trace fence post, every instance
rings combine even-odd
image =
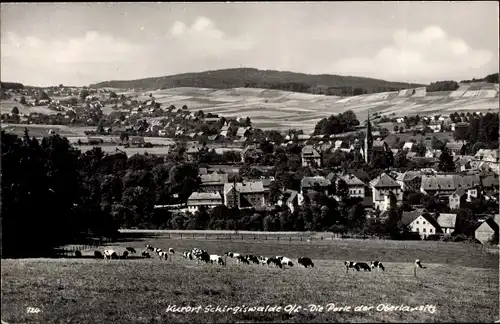
[[[277,238],[277,241],[279,241],[279,235]]]
[[[231,235],[229,236],[229,240],[232,240]]]
[[[243,235],[241,235],[241,240],[243,240]]]
[[[192,236],[193,240],[195,239],[194,234],[193,232]]]
[[[414,267],[414,277],[417,277],[417,269],[418,268]]]
[[[292,238],[290,235],[289,240],[291,243]]]
[[[180,233],[180,237],[182,240],[182,233]]]
[[[205,240],[207,240],[207,234],[205,234]]]
[[[300,241],[302,241],[302,237],[300,237]]]

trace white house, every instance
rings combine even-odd
[[[211,208],[222,205],[223,203],[220,193],[216,192],[193,192],[190,196],[187,201],[187,207],[188,211],[193,213],[200,209],[198,208],[202,206],[206,208]]]
[[[403,191],[400,185],[386,173],[382,173],[380,176],[374,179],[370,182],[370,186],[372,189],[373,202],[374,208],[379,210],[384,211],[388,210],[388,197],[391,192],[395,195],[396,199],[398,205],[402,204],[403,198]]]
[[[451,234],[454,232],[455,228],[457,215],[455,214],[447,213],[443,213],[438,216],[436,220],[443,234]]]
[[[342,175],[339,179],[343,180],[346,183],[349,190],[349,196],[351,197],[355,197],[364,198],[365,196],[365,184],[358,178],[355,175],[351,174]]]
[[[410,230],[412,232],[418,233],[423,240],[430,235],[436,234],[436,232],[441,232],[440,227],[436,220],[430,215],[424,211],[413,211],[411,212],[403,212],[403,215],[401,221],[403,225],[407,226]]]

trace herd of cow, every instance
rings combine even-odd
[[[222,256],[213,254],[211,255],[205,250],[194,248],[192,250],[183,252],[183,258],[191,260],[196,260],[197,263],[202,262],[221,265],[226,265],[227,257],[234,259],[237,264],[251,264],[266,265],[269,267],[279,267],[277,268],[293,267],[294,263],[289,258],[282,256],[267,257],[251,255],[249,254],[245,255],[233,252],[227,252]],[[346,273],[351,269],[369,271],[375,270],[380,271],[385,271],[384,265],[378,261],[371,261],[370,265],[364,262],[345,261]],[[135,254],[136,250],[132,247],[127,247],[120,257],[115,250],[104,250],[104,254],[99,251],[94,251],[94,257],[108,259],[126,259],[129,253]],[[168,260],[168,254],[175,254],[175,250],[169,247],[168,252],[159,248],[155,248],[148,243],[145,250],[140,255],[145,258],[151,258],[150,252],[154,252],[162,260]],[[296,262],[306,268],[315,266],[310,258],[306,257],[299,257]],[[414,265],[418,268],[424,268],[420,260],[416,260]],[[81,256],[80,252],[76,251],[76,256]]]

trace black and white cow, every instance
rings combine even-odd
[[[137,253],[136,252],[136,250],[132,247],[126,247],[126,250],[133,254]]]
[[[417,259],[415,262],[415,267],[420,268],[424,268],[426,267],[422,266],[421,261]]]
[[[385,268],[381,262],[377,261],[371,261],[371,268],[373,269],[377,269],[378,271],[382,270],[380,271],[385,271]]]
[[[188,251],[186,251],[183,253],[183,257],[190,260],[193,260],[193,256],[192,252]]]
[[[161,259],[168,260],[168,253],[164,251],[160,251],[157,253],[160,259],[161,261]]]
[[[210,261],[212,264],[215,263],[221,265],[225,265],[225,263],[222,257],[218,255],[210,255]]]
[[[104,250],[104,258],[107,259],[118,259],[118,257],[117,253],[113,250]]]
[[[290,259],[286,257],[282,257],[280,261],[281,261],[282,268],[283,267],[284,267],[288,266],[293,267],[293,263]]]
[[[169,248],[168,252],[169,250],[169,253],[174,254],[175,254],[175,252],[173,248]]]
[[[154,251],[155,250],[152,245],[148,244],[146,245],[146,249],[150,251]]]
[[[299,257],[298,259],[298,263],[306,268],[310,266],[310,267],[314,267],[314,264],[310,258],[306,257]]]
[[[267,262],[268,266],[273,266],[277,267],[282,268],[282,265],[281,260],[271,257],[267,259]]]
[[[144,251],[143,251],[141,255],[143,256],[141,257],[150,258],[151,257],[149,253],[150,252]]]
[[[346,272],[348,272],[349,268],[353,268],[359,271],[362,269],[365,271],[370,271],[371,273],[371,269],[370,267],[367,263],[361,262],[345,261],[344,263],[346,267]]]
[[[257,257],[253,255],[246,255],[245,258],[250,262],[252,262],[256,264],[259,264],[259,260],[258,257]]]
[[[75,253],[75,257],[82,257],[82,255],[80,251],[78,250],[76,250]]]
[[[231,258],[237,258],[241,255],[238,253],[231,252],[227,252],[223,255],[228,256]]]
[[[95,251],[94,252],[94,257],[97,258],[103,258],[103,254],[99,251],[97,250]]]
[[[249,260],[245,257],[241,255],[237,255],[239,256],[235,257],[237,261],[237,263],[239,263],[250,264]]]
[[[259,259],[261,265],[268,265],[267,260],[268,262],[268,258],[266,257],[260,256]]]
[[[128,251],[124,251],[121,257],[123,259],[127,259],[129,252]]]

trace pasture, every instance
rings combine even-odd
[[[82,258],[2,260],[2,319],[8,323],[57,323],[62,322],[93,323],[220,322],[402,322],[491,322],[498,319],[498,251],[493,252],[482,247],[459,243],[407,241],[403,242],[376,240],[321,240],[307,241],[279,239],[274,235],[253,237],[249,234],[242,239],[196,235],[194,239],[167,234],[126,233],[119,241],[108,246],[121,254],[128,245],[134,247],[139,255],[147,243],[163,249],[174,248],[176,253],[166,261],[154,256],[150,259],[110,260],[86,258],[94,250],[84,251]],[[211,254],[222,254],[228,251],[268,256],[283,255],[294,260],[294,267],[281,269],[264,266],[237,264],[229,257],[226,266],[200,263],[182,258],[182,252],[195,247],[205,249]],[[349,260],[369,262],[376,259],[383,262],[386,268],[385,272],[346,272],[342,261]],[[224,311],[224,307],[263,307],[282,306],[281,311]],[[434,307],[411,311],[385,309],[381,304],[414,307],[429,305]],[[304,269],[295,262],[299,256],[309,256],[316,267]],[[420,259],[426,268],[418,270],[415,278],[413,261]],[[172,312],[174,307],[190,306],[195,309],[188,312]],[[333,304],[337,307],[351,306],[351,310],[327,309],[326,304]],[[309,304],[326,307],[321,311],[311,312]],[[27,313],[27,306],[39,309],[39,313]],[[353,308],[361,305],[374,307],[366,310]],[[210,312],[219,305],[221,311]]]

